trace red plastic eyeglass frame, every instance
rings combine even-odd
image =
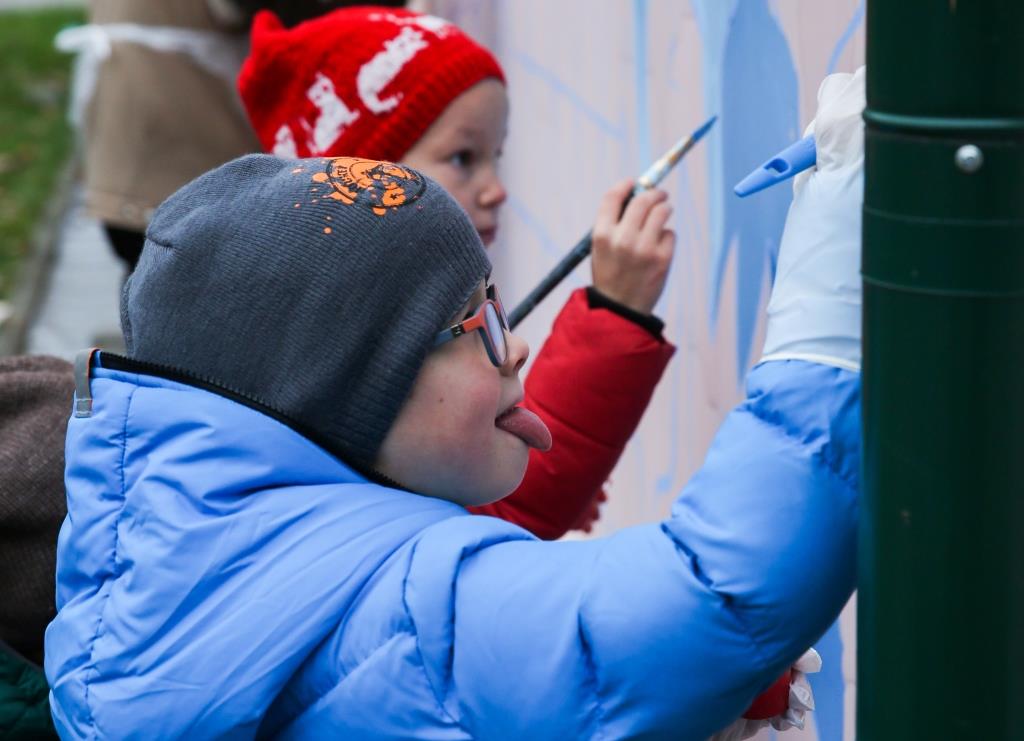
[[[451,340],[474,331],[480,330],[485,348],[490,361],[495,367],[501,368],[508,356],[508,343],[504,334],[509,331],[508,319],[498,294],[496,286],[492,284],[486,287],[486,299],[464,320],[440,332],[435,338],[434,347],[439,346]],[[487,323],[486,312],[488,305],[492,306],[496,312],[503,331],[502,336],[498,338],[493,337]],[[500,359],[498,352],[499,342],[504,351]]]

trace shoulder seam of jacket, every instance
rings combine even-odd
[[[598,677],[597,667],[586,632],[582,606],[585,600],[581,594],[580,607],[577,611],[577,628],[583,652],[587,674],[591,680],[593,697],[596,710],[596,728],[592,739],[600,739],[605,737],[604,728],[604,720],[607,714],[601,699]]]
[[[411,628],[410,632],[414,641],[419,659],[419,666],[434,699],[443,716],[449,720],[460,730],[472,739],[472,734],[463,726],[459,719],[454,718],[448,711],[444,704],[443,700],[426,669],[426,659],[419,641],[418,628],[407,598],[409,575],[419,543],[418,541],[412,545],[406,570],[402,580],[402,606]]]

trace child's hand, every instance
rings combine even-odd
[[[623,213],[622,206],[633,186],[633,181],[626,180],[616,185],[603,197],[592,233],[592,270],[594,287],[606,297],[642,314],[650,314],[662,293],[674,253],[676,236],[673,231],[665,228],[672,211],[664,191],[655,188],[635,196]]]

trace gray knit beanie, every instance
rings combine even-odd
[[[128,356],[224,390],[274,414],[348,462],[361,467],[371,466],[439,331],[445,328],[491,269],[476,231],[462,208],[437,184],[405,166],[356,158],[288,160],[254,154],[229,163],[184,186],[155,212],[139,264],[123,290],[121,314]]]

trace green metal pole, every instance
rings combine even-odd
[[[865,192],[863,231],[864,316],[862,513],[859,563],[857,737],[862,741],[882,739],[1024,739],[1024,0],[868,0]]]

